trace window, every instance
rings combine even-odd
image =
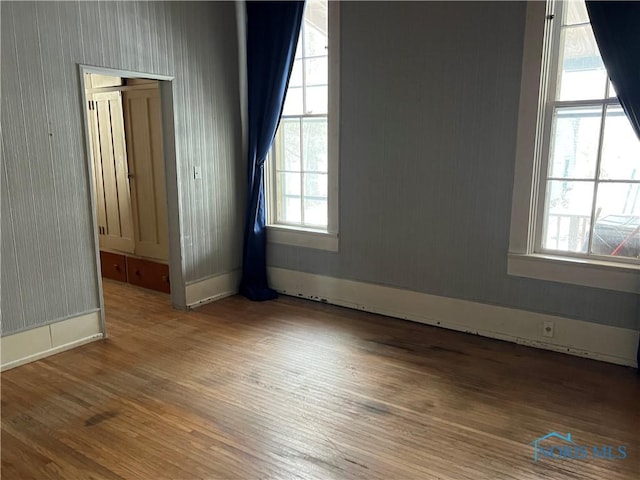
[[[337,250],[337,60],[337,5],[329,5],[328,0],[307,0],[295,58],[286,96],[281,119],[267,165],[267,205],[268,237],[270,241],[333,250]]]
[[[512,214],[509,273],[572,283],[637,292],[640,269],[640,143],[620,105],[601,58],[583,1],[553,1],[545,5],[529,5],[525,45],[518,139],[518,153]],[[534,107],[531,98],[533,91],[538,102]]]

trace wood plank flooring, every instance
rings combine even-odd
[[[256,304],[235,296],[187,313],[170,309],[168,296],[105,280],[105,297],[109,338],[2,373],[2,397],[1,479],[385,479],[493,480],[640,479],[640,378],[630,369],[288,297]],[[532,441],[552,431],[571,435],[576,446],[625,446],[625,459],[560,459],[543,457],[534,462]]]

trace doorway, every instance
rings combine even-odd
[[[181,294],[181,268],[174,260],[179,258],[177,187],[170,78],[94,67],[80,68],[92,205],[99,291],[103,325],[105,330],[102,277],[170,294],[175,307],[182,308]]]

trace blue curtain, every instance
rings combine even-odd
[[[586,6],[595,37],[605,65],[615,89],[619,100],[637,135],[640,140],[640,3],[633,1],[586,1]],[[638,370],[640,375],[640,341],[637,352]],[[638,302],[638,315],[640,315],[640,296]]]
[[[249,299],[259,301],[277,298],[277,293],[268,286],[266,271],[266,225],[264,183],[264,164],[278,126],[290,75],[293,65],[297,43],[304,11],[304,1],[246,1],[247,38],[248,112],[248,197],[244,236],[242,278],[239,292]]]

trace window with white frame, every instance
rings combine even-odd
[[[543,279],[635,292],[638,288],[640,257],[640,143],[621,107],[604,65],[592,30],[584,0],[550,1],[545,5],[535,1],[529,4],[522,86],[510,248],[509,273]],[[537,92],[537,106],[531,97]],[[629,276],[624,277],[623,269],[628,269]],[[526,189],[526,174],[531,182]],[[535,68],[539,77],[534,82]]]
[[[336,137],[334,102],[336,86],[332,80],[336,77],[334,70],[337,65],[332,55],[336,49],[330,47],[329,35],[331,31],[331,43],[335,44],[333,19],[335,15],[330,16],[329,2],[325,0],[307,0],[294,62],[279,126],[268,162],[267,177],[268,222],[273,238],[273,229],[284,231],[296,230],[318,234],[332,234],[337,237],[337,222],[335,205],[337,200]],[[314,246],[304,242],[302,246]]]
[[[583,1],[557,2],[550,32],[550,63],[547,96],[542,128],[541,188],[538,202],[540,218],[536,235],[541,252],[561,252],[565,254],[612,259],[638,259],[640,252],[640,143],[619,103],[601,58]]]

